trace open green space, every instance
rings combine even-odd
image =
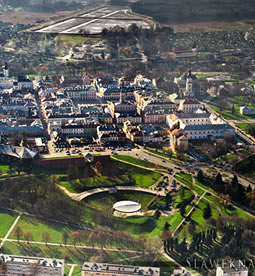
[[[207,199],[210,201],[221,210],[222,214],[226,216],[238,216],[244,218],[252,218],[252,216],[251,216],[247,213],[242,210],[231,205],[231,203],[229,203],[229,205],[225,207],[223,206],[222,201],[223,200],[219,200],[221,199],[217,197],[210,194],[206,194],[205,197]]]
[[[244,115],[240,114],[240,107],[243,106],[247,106],[250,108],[255,108],[255,103],[251,102],[252,101],[247,101],[247,97],[245,96],[227,96],[229,97],[224,97],[225,102],[226,100],[226,105],[223,111],[222,110],[222,115],[225,119],[230,120],[242,120],[255,119],[255,116],[253,115]],[[216,103],[211,105],[210,104],[210,108],[219,113],[221,111],[220,110]],[[234,104],[234,112],[232,115],[232,107]]]
[[[145,160],[143,160],[129,156],[125,155],[117,155],[113,157],[115,158],[113,159],[117,158],[116,159],[131,163],[137,165],[149,168],[158,168],[161,166],[156,165],[153,163],[149,162]]]
[[[192,182],[192,175],[187,173],[179,173],[180,176],[190,182]]]
[[[103,210],[112,208],[113,204],[119,201],[124,200],[129,200],[134,201],[140,203],[142,207],[141,209],[142,211],[146,211],[150,202],[156,197],[155,195],[147,193],[142,192],[128,191],[119,191],[121,192],[113,193],[100,193],[86,198],[85,203],[88,207],[100,210]],[[165,202],[163,197],[158,197],[156,201],[152,204],[154,205],[158,203],[163,203]],[[149,207],[153,209],[153,206]]]
[[[129,253],[117,250],[115,251],[98,250],[86,249],[71,247],[67,248],[63,246],[62,247],[58,246],[51,246],[22,243],[15,242],[11,242],[7,241],[4,245],[2,250],[4,254],[16,255],[27,256],[33,256],[53,258],[62,259],[66,259],[66,263],[73,263],[82,265],[86,259],[88,261],[93,259],[94,256],[100,256],[103,262],[116,262],[123,259],[135,256],[137,256],[137,253]]]
[[[62,238],[62,233],[65,231],[69,233],[70,234],[75,231],[77,231],[77,229],[62,224],[50,223],[45,221],[41,221],[37,219],[26,216],[22,216],[18,222],[17,226],[18,226],[22,229],[23,233],[30,232],[32,233],[33,237],[32,241],[43,241],[42,236],[42,232],[48,231],[49,235],[49,242],[58,243],[63,243]],[[10,234],[9,238],[16,239],[15,232],[16,231],[12,231],[11,236]],[[21,238],[21,239],[25,239],[23,234],[22,233]]]
[[[132,186],[147,187],[152,185],[161,177],[160,173],[138,167],[114,160],[111,160],[111,165],[113,169],[111,175],[105,175],[99,176],[95,175],[90,177],[81,177],[75,180],[68,180],[67,175],[58,175],[58,179],[60,184],[66,188],[71,192],[81,192],[90,189],[100,187],[128,186]],[[80,175],[84,174],[83,173],[81,168]]]
[[[78,45],[83,43],[87,41],[92,41],[96,42],[101,40],[97,38],[91,38],[83,36],[75,35],[61,35],[60,37],[61,41],[71,44],[74,46],[74,45]]]
[[[202,74],[196,74],[197,79],[203,79],[217,75],[216,73],[206,73]]]
[[[14,222],[17,216],[17,215],[11,212],[7,211],[3,210],[5,209],[0,209],[0,238],[4,237],[7,233],[10,228]]]
[[[194,186],[192,183],[192,182],[186,180],[179,176],[174,177],[177,178],[175,179],[189,187],[190,189],[195,191],[200,195],[202,195],[204,191],[198,187]]]

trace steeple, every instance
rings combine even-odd
[[[9,71],[7,62],[5,62],[5,66],[3,66],[3,73],[5,77],[9,77]]]

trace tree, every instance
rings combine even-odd
[[[79,231],[75,231],[77,232],[73,232],[71,236],[71,238],[73,242],[74,246],[75,246],[78,241],[80,244],[82,237],[81,236],[81,232]]]
[[[194,221],[192,219],[191,221],[188,225],[188,231],[191,235],[195,235],[194,234],[196,231],[196,225]]]
[[[45,231],[41,233],[41,237],[42,239],[45,243],[47,245],[50,238],[50,235],[48,231]]]
[[[209,203],[208,202],[206,206],[203,210],[203,217],[206,219],[210,218],[212,215],[212,213],[211,208]]]
[[[24,237],[26,240],[28,244],[30,240],[31,241],[33,238],[33,234],[32,233],[28,231],[29,232],[24,233]]]
[[[98,173],[102,174],[103,168],[102,163],[99,161],[97,161],[95,165],[95,168]]]
[[[232,105],[232,109],[231,113],[234,114],[235,112],[235,108],[233,103]]]
[[[224,183],[222,179],[222,177],[220,173],[219,172],[216,176],[214,185],[214,189],[218,192],[220,193],[224,193],[225,191],[225,187]]]
[[[62,234],[62,239],[65,246],[66,246],[67,242],[69,238],[69,235],[67,231],[64,231]]]
[[[197,174],[197,178],[199,182],[203,182],[204,177],[203,172],[201,169],[199,169]]]
[[[166,208],[170,208],[169,207],[172,201],[172,198],[170,193],[171,192],[167,193],[166,198],[165,196]]]
[[[19,243],[20,239],[20,238],[23,233],[23,231],[20,226],[16,226],[14,230],[14,234],[16,237]]]
[[[67,176],[70,181],[76,179],[78,179],[80,177],[79,170],[77,167],[71,164],[70,164],[67,171]]]
[[[167,221],[164,226],[164,230],[169,230],[170,225]]]

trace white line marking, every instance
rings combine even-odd
[[[72,19],[66,20],[59,23],[57,23],[53,25],[51,25],[42,29],[37,30],[36,32],[42,32],[47,30],[51,28],[57,27],[58,26],[72,21],[75,20],[74,18]]]
[[[117,13],[123,10],[117,10],[119,11],[115,11],[111,13],[100,17],[96,19],[94,19],[85,23],[78,25],[74,27],[68,29],[64,31],[60,32],[60,34],[64,33],[68,33],[74,29],[76,29],[86,25],[90,24],[99,20],[103,18],[105,18],[112,15]]]

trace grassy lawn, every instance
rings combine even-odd
[[[0,209],[0,236],[1,238],[5,236],[10,228],[14,222],[17,216],[16,214],[6,211],[2,209]]]
[[[209,185],[213,185],[212,184],[208,179],[206,179],[202,182],[199,181],[197,177],[195,177],[195,183],[205,189],[209,191],[212,191],[213,193],[213,189],[209,187],[211,186]]]
[[[100,251],[88,249],[84,249],[71,247],[67,248],[58,246],[35,245],[23,243],[19,244],[15,242],[6,242],[2,250],[4,254],[18,255],[25,256],[33,256],[53,258],[59,259],[63,259],[67,256],[69,260],[65,263],[73,263],[82,265],[86,259],[88,261],[95,256],[100,256],[103,262],[112,262],[135,256],[137,256],[137,253],[127,253],[119,250],[113,251]]]
[[[46,158],[43,158],[48,160],[49,159],[61,159],[72,158],[83,157],[83,155],[69,155],[65,156],[58,156]]]
[[[75,231],[77,230],[77,229],[67,226],[65,226],[61,224],[51,224],[45,221],[41,221],[37,219],[28,217],[26,216],[22,216],[19,221],[17,225],[22,229],[23,233],[30,231],[33,235],[33,240],[36,241],[43,241],[41,237],[41,233],[45,231],[48,231],[50,235],[49,242],[60,243],[62,243],[62,234],[64,230],[70,234]],[[9,238],[16,239],[16,235],[15,237],[14,232],[13,230]],[[22,234],[21,239],[24,239],[24,236]]]
[[[209,200],[222,211],[223,215],[228,216],[238,216],[244,218],[252,218],[252,216],[251,216],[240,209],[235,207],[231,205],[227,208],[224,208],[220,202],[220,199],[212,195],[208,194],[206,194],[205,197],[206,198]]]
[[[158,219],[150,218],[146,217],[132,218],[125,219],[125,221],[129,222],[128,227],[127,225],[126,231],[127,231],[135,235],[139,235],[143,234],[151,238],[159,238],[162,233],[165,224],[167,221],[170,225],[170,230],[173,232],[182,220],[183,218],[178,211],[173,216],[169,217],[162,217],[162,216]]]
[[[192,182],[192,175],[191,174],[183,173],[179,173],[180,176],[190,182]]]
[[[176,195],[174,199],[174,208],[178,208],[179,204],[185,200],[189,199],[193,195],[192,191],[188,190],[190,189],[182,188],[184,189],[183,191],[179,190]]]
[[[95,43],[101,40],[93,38],[92,38],[76,35],[61,35],[60,38],[63,41],[69,43],[73,45],[78,45],[84,43],[86,41],[91,41],[91,40],[95,42]]]
[[[128,186],[132,186],[147,187],[152,185],[162,176],[160,173],[148,170],[131,165],[123,163],[118,161],[112,160],[112,165],[116,170],[116,175],[108,176],[98,176],[83,178],[71,181],[68,181],[66,175],[62,174],[58,176],[59,181],[61,186],[62,185],[66,188],[71,192],[81,192],[90,189],[100,187]]]
[[[177,178],[175,179],[182,183],[189,187],[190,187],[190,189],[195,191],[200,195],[202,195],[204,191],[198,187],[194,186],[191,182],[185,180],[178,176],[174,177]]]
[[[254,115],[241,115],[240,112],[240,107],[246,105],[251,108],[255,108],[255,104],[251,103],[247,103],[247,101],[245,101],[245,96],[236,96],[232,97],[225,97],[226,101],[227,99],[228,104],[225,109],[222,113],[222,115],[225,119],[230,120],[237,120],[254,119],[255,117]],[[219,108],[218,107],[214,105],[210,105],[210,109],[211,107],[214,111],[219,112]],[[236,113],[232,114],[232,106],[234,103],[234,108],[235,112]],[[234,81],[232,80],[231,80],[232,82]]]
[[[217,75],[217,74],[212,73],[208,73],[206,74],[198,74],[196,75],[197,79],[202,79],[210,77]]]
[[[131,191],[122,191],[115,193],[111,194],[107,193],[100,193],[89,197],[84,201],[85,203],[88,207],[100,210],[104,210],[112,208],[113,204],[117,202],[118,201],[125,200],[129,200],[137,202],[141,204],[142,206],[142,211],[148,210],[147,209],[148,205],[155,196],[155,195],[147,193]],[[159,203],[164,203],[164,198],[160,197],[159,197],[156,202]]]
[[[206,172],[210,173],[214,172],[218,172],[217,171],[216,169],[215,169],[210,168],[206,169]]]
[[[156,165],[153,163],[147,161],[132,157],[124,155],[117,155],[113,157],[116,158],[116,159],[124,161],[137,165],[149,168],[158,168],[161,166]]]

